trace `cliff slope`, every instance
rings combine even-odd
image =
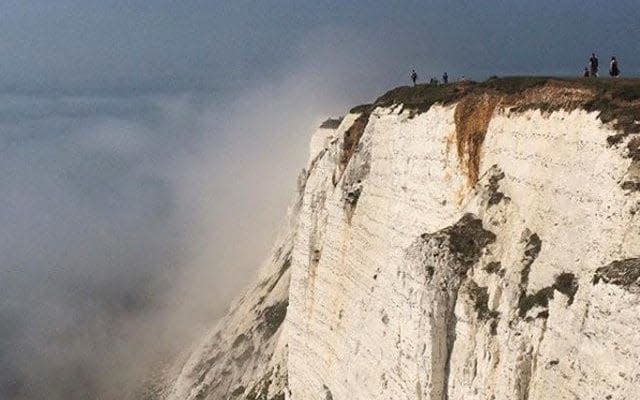
[[[302,172],[286,226],[257,281],[233,306],[231,312],[194,351],[179,373],[158,396],[170,399],[386,399],[457,400],[636,399],[640,380],[640,162],[640,82],[533,78],[506,78],[484,82],[394,89],[370,105],[356,107],[340,121],[328,121],[312,136],[309,163]]]

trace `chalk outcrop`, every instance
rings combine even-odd
[[[228,315],[197,348],[164,393],[167,399],[333,399],[502,400],[637,399],[640,386],[640,183],[640,139],[635,114],[639,108],[632,81],[597,85],[570,81],[514,79],[433,87],[401,88],[320,128],[311,139],[310,158],[299,178],[298,189],[284,230],[255,285],[239,298]]]

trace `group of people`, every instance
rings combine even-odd
[[[595,53],[592,53],[591,57],[590,57],[588,62],[588,66],[584,68],[583,77],[599,77],[599,61]],[[614,78],[617,78],[620,74],[620,69],[617,60],[615,56],[611,56],[609,64],[609,75]],[[416,86],[418,78],[417,73],[414,68],[411,72],[410,77],[413,83],[413,86]],[[443,72],[442,81],[445,84],[447,84],[449,78],[447,72]],[[428,83],[437,85],[440,82],[435,78],[431,78]]]
[[[589,59],[588,66],[584,68],[583,77],[599,77],[599,62],[597,57],[595,53],[593,53]],[[619,77],[620,73],[618,62],[615,56],[612,56],[609,65],[609,75],[614,78]]]
[[[411,79],[413,83],[413,86],[416,86],[417,81],[418,77],[417,72],[413,69],[410,75]],[[448,82],[449,77],[446,71],[442,76],[442,80],[443,84],[447,84]],[[429,83],[437,85],[440,82],[434,77],[432,77]]]

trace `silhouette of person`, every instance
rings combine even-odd
[[[618,62],[615,56],[612,56],[611,59],[609,68],[609,72],[610,76],[615,78],[619,76],[620,72],[618,64]]]
[[[598,59],[595,54],[593,52],[589,60],[590,76],[597,77],[598,77]]]

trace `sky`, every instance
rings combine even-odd
[[[308,140],[315,127],[325,118],[341,115],[353,105],[371,101],[388,89],[408,83],[410,70],[415,67],[422,81],[447,71],[454,80],[463,75],[480,80],[492,75],[580,75],[593,51],[604,61],[616,54],[623,76],[640,75],[640,9],[635,1],[551,0],[527,1],[263,1],[23,0],[0,2],[0,288],[0,399],[122,399],[133,396],[153,369],[187,347],[224,312],[231,298],[248,283],[273,243],[306,156]]]

